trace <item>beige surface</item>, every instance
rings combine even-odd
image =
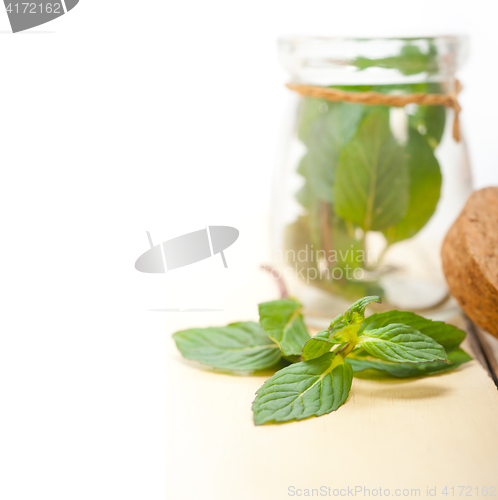
[[[427,487],[437,487],[437,498],[451,498],[442,495],[442,488],[455,486],[455,497],[460,493],[458,486],[487,487],[498,486],[498,393],[490,378],[475,360],[453,372],[423,379],[390,382],[354,379],[349,400],[338,411],[325,416],[287,424],[255,427],[252,422],[251,405],[255,392],[266,378],[262,376],[238,377],[201,370],[182,359],[171,339],[167,348],[167,377],[170,382],[168,433],[168,491],[171,499],[289,499],[288,487],[315,489],[322,487],[341,488],[364,486],[368,488],[389,488],[393,497],[395,488],[420,488],[422,497],[427,497]],[[182,324],[187,318],[167,318],[167,332],[191,325]]]

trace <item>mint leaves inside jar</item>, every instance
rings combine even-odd
[[[425,226],[435,212],[440,197],[442,180],[440,165],[434,153],[441,140],[445,125],[446,111],[444,107],[411,105],[405,108],[344,103],[312,98],[302,98],[299,110],[297,135],[305,149],[297,169],[303,183],[294,196],[301,207],[301,215],[286,228],[285,241],[287,252],[286,260],[299,271],[304,268],[315,286],[352,298],[369,294],[384,294],[378,282],[383,256],[390,246],[414,236]],[[435,83],[395,85],[334,87],[344,90],[360,92],[371,91],[383,93],[442,93],[440,85]],[[384,244],[382,250],[372,252],[367,243],[370,233],[382,234]],[[322,258],[302,260],[296,258],[299,251],[312,249]],[[330,276],[337,269],[345,271],[338,274]]]

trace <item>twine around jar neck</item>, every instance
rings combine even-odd
[[[425,106],[444,106],[454,109],[453,136],[456,142],[459,142],[461,137],[460,133],[459,116],[461,109],[457,98],[462,86],[458,80],[455,80],[455,87],[452,92],[444,94],[414,93],[403,95],[392,95],[369,91],[365,92],[350,92],[332,88],[301,84],[286,84],[287,88],[298,93],[303,96],[321,99],[336,102],[340,101],[351,103],[359,103],[367,105],[381,105],[401,107],[412,103]]]

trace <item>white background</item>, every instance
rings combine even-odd
[[[174,401],[168,400],[168,387],[180,381],[165,379],[164,350],[179,315],[148,312],[150,308],[193,306],[223,308],[227,317],[249,318],[255,315],[255,304],[238,304],[238,291],[267,285],[256,266],[266,253],[266,228],[254,232],[254,220],[264,220],[270,197],[270,181],[287,93],[283,87],[286,78],[276,59],[276,39],[287,34],[414,36],[440,34],[468,34],[471,38],[471,59],[459,75],[465,86],[461,101],[476,187],[498,183],[497,99],[494,92],[498,75],[496,21],[496,0],[453,1],[251,1],[83,1],[67,15],[30,32],[11,35],[6,13],[0,12],[1,95],[0,120],[1,293],[0,358],[0,499],[165,499],[168,475],[178,473],[165,468],[175,451],[168,449],[168,413],[176,411]],[[240,241],[226,252],[228,272],[214,258],[171,278],[142,275],[134,270],[134,260],[149,246],[144,231],[150,230],[156,242],[216,223],[241,228]],[[191,324],[217,323],[220,314],[190,315]]]

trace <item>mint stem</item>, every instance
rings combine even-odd
[[[261,265],[261,269],[265,270],[265,271],[269,272],[272,277],[276,282],[279,288],[281,299],[286,299],[289,297],[288,290],[284,281],[279,272],[278,275],[275,274],[276,268],[273,267],[269,265]]]

